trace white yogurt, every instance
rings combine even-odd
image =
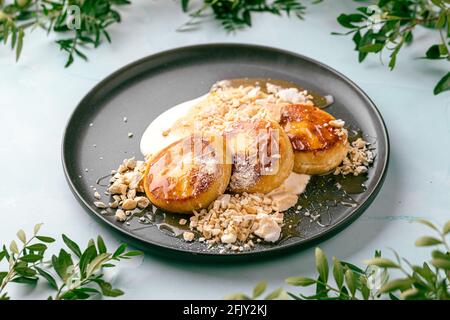
[[[143,134],[140,143],[140,147],[141,153],[145,156],[156,153],[174,142],[179,140],[183,137],[173,133],[169,133],[167,136],[163,136],[163,132],[171,128],[178,119],[187,115],[193,106],[197,104],[207,96],[206,94],[198,98],[181,103],[167,110],[151,122]]]

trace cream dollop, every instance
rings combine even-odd
[[[167,135],[163,135],[163,132],[170,130],[177,120],[187,115],[193,106],[197,104],[207,96],[207,94],[202,96],[179,104],[169,109],[161,114],[148,125],[142,136],[140,143],[140,149],[142,154],[147,157],[147,156],[155,153],[163,149],[172,143],[179,140],[184,137],[177,134],[179,133],[173,133],[169,131]]]

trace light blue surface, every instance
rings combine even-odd
[[[102,79],[115,70],[135,60],[160,51],[186,45],[216,42],[239,42],[273,46],[310,56],[340,71],[359,85],[374,100],[386,121],[391,141],[391,156],[387,178],[376,200],[358,220],[339,234],[320,245],[328,255],[359,264],[364,259],[372,256],[376,248],[388,254],[387,247],[394,247],[413,262],[425,259],[427,250],[413,247],[414,239],[427,231],[421,226],[409,222],[418,217],[424,217],[441,224],[450,218],[450,94],[432,96],[432,89],[445,70],[444,62],[429,62],[417,59],[428,46],[439,40],[426,31],[418,30],[414,45],[400,55],[396,71],[390,72],[374,57],[359,65],[350,39],[329,35],[333,31],[341,30],[335,19],[340,12],[349,12],[354,5],[351,1],[327,1],[317,6],[310,6],[305,21],[284,19],[265,14],[254,17],[253,28],[229,36],[214,22],[204,23],[198,31],[181,33],[175,30],[188,18],[180,11],[178,2],[135,0],[133,5],[124,10],[122,24],[111,28],[113,43],[89,52],[90,63],[78,61],[69,69],[63,69],[66,56],[58,51],[52,36],[46,37],[45,32],[37,30],[26,39],[21,61],[16,65],[12,54],[5,48],[0,48],[0,97],[1,123],[0,166],[2,170],[0,188],[0,243],[9,242],[20,227],[30,232],[35,223],[44,222],[43,232],[55,237],[64,232],[83,244],[100,233],[111,246],[123,239],[85,213],[73,196],[65,180],[60,160],[62,134],[67,120],[80,99]],[[314,275],[313,248],[275,260],[246,265],[206,266],[159,259],[149,255],[125,264],[108,275],[115,285],[123,289],[127,299],[202,298],[221,298],[227,294],[243,291],[249,292],[255,283],[262,279],[268,280],[270,289],[279,287],[286,276]],[[33,299],[47,297],[44,292],[22,286],[12,286],[8,289],[13,297]]]

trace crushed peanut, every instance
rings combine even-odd
[[[184,232],[183,235],[183,239],[188,242],[189,242],[193,241],[195,237],[194,233],[190,232]]]
[[[95,201],[94,204],[97,208],[99,208],[103,209],[107,208],[106,204],[101,201]]]
[[[366,147],[370,144],[359,137],[358,139],[352,142],[346,157],[341,165],[336,168],[334,172],[335,176],[340,174],[345,175],[352,174],[355,176],[366,173],[370,165],[374,160],[374,156],[373,151]]]
[[[201,233],[202,237],[210,244],[221,244],[248,243],[252,236],[256,235],[264,239],[265,241],[274,242],[279,239],[283,220],[283,213],[279,212],[269,196],[261,194],[252,194],[244,193],[235,195],[223,194],[206,209],[199,211],[194,211],[194,215],[190,219],[190,228]]]
[[[121,222],[125,221],[127,217],[125,213],[122,209],[118,209],[115,214],[116,220],[117,220]]]

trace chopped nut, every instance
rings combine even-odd
[[[128,168],[132,170],[136,167],[137,161],[136,162],[135,157],[128,159],[124,161],[124,165]]]
[[[345,121],[344,121],[340,119],[337,119],[329,121],[329,124],[334,127],[339,128],[343,128],[345,125]]]
[[[112,194],[120,194],[125,195],[127,191],[127,185],[123,184],[119,181],[117,180],[108,188],[108,192],[109,192]]]
[[[130,189],[127,194],[127,198],[130,199],[134,199],[136,196],[136,189]]]
[[[186,225],[187,221],[186,219],[180,219],[179,222],[180,225]]]
[[[183,239],[188,242],[193,241],[195,236],[194,233],[190,232],[184,232],[183,235]]]
[[[137,206],[142,209],[145,209],[150,203],[151,202],[147,199],[149,198],[143,197],[136,197],[135,199],[137,202]]]
[[[113,209],[118,208],[119,204],[117,200],[116,200],[111,203],[109,203],[109,207]]]
[[[236,234],[228,233],[229,234],[225,234],[221,236],[221,242],[224,243],[232,243],[236,242],[237,238]]]
[[[135,209],[137,205],[137,201],[134,199],[127,199],[123,201],[122,208],[126,210],[131,210]]]
[[[126,216],[125,212],[121,209],[118,209],[115,214],[116,220],[121,221],[121,222],[125,221],[127,217]]]
[[[96,191],[95,193],[94,191],[94,198],[98,199],[99,201],[101,199],[101,195]]]
[[[94,204],[97,208],[99,208],[103,209],[107,208],[106,204],[100,201],[95,201]]]
[[[343,161],[342,164],[335,169],[334,174],[337,175],[341,174],[343,175],[352,174],[356,176],[368,172],[368,167],[374,160],[374,156],[372,151],[367,148],[368,143],[359,137],[357,140],[353,141],[349,149],[346,157]]]

